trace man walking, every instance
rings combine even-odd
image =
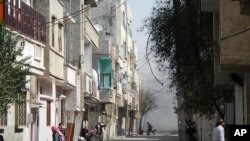
[[[212,139],[212,141],[225,141],[224,133],[225,135],[224,130],[225,124],[223,120],[224,119],[218,119],[217,124],[216,122],[216,126],[213,130]]]

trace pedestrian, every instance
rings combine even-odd
[[[191,120],[187,121],[186,131],[186,135],[189,137],[189,141],[196,141],[197,139],[196,133],[197,133],[195,122]]]
[[[52,126],[51,129],[53,134],[52,135],[53,141],[65,141],[65,138],[63,134],[59,129],[58,127],[54,126]]]
[[[61,130],[61,134],[62,132],[66,140],[67,138],[66,133],[63,123],[59,123],[59,127],[58,125],[60,132]]]
[[[4,141],[4,139],[2,135],[0,135],[0,141]]]
[[[105,129],[106,125],[102,123],[98,122],[99,123],[95,126],[97,135],[99,140],[99,141],[103,141],[103,129]]]
[[[147,131],[147,135],[150,135],[150,132],[154,133],[153,134],[154,136],[155,134],[154,130],[155,131],[154,129],[153,131],[153,126],[149,123],[151,122],[147,122],[147,127],[148,127]]]
[[[225,125],[224,120],[220,118],[220,119],[217,120],[216,126],[213,130],[212,139],[212,141],[225,141],[225,137],[223,136],[225,136],[225,132],[224,129]]]

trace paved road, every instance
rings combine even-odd
[[[123,137],[111,140],[109,141],[178,141],[178,135],[164,134],[155,134],[157,135],[147,136],[145,135],[141,136],[137,136]]]

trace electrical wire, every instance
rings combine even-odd
[[[150,61],[148,55],[148,51],[149,41],[151,34],[151,32],[148,36],[146,48],[146,54],[149,66],[150,66],[150,69],[152,74],[157,81],[158,82],[163,86],[163,84],[155,75],[152,69],[152,67],[150,63]]]
[[[61,18],[55,20],[55,21],[59,21],[63,19],[65,19],[67,20],[64,21],[67,21],[71,19],[67,19],[65,18],[68,18],[70,16],[74,17],[78,16],[83,13],[87,10],[91,9],[93,7],[89,6],[87,7],[85,7],[85,8],[74,13],[67,16],[65,16]],[[54,23],[51,21],[52,22],[48,22],[44,24],[41,24],[37,26],[31,26],[27,27],[27,29],[35,27],[38,27],[45,26],[45,28],[48,28],[58,24],[60,24],[60,22]],[[70,23],[66,25],[74,24],[85,23],[90,22],[103,17],[104,16],[110,13],[111,12],[108,12],[100,16],[89,20],[89,21],[80,22]],[[115,9],[117,9],[123,5],[127,0],[125,0],[125,1],[116,7]],[[98,4],[102,2],[104,0],[100,0],[99,2],[98,0]],[[44,26],[51,23],[53,23],[53,25]],[[37,30],[39,29],[34,29]],[[81,13],[78,13],[79,12]]]
[[[27,27],[27,29],[37,27],[46,26],[46,28],[52,26],[53,26],[60,23],[61,22],[55,23],[52,22],[60,21],[66,19],[66,21],[70,20],[68,19],[67,18],[71,16],[74,17],[75,17],[81,14],[87,10],[91,9],[92,7],[90,5],[86,7],[71,14],[57,19],[53,20],[55,21],[46,22],[48,23],[43,23],[39,25],[35,26],[31,26]],[[100,4],[103,0],[100,0],[96,2],[98,3],[96,4]],[[52,23],[53,23],[53,25],[47,26],[46,25],[48,24]],[[24,29],[26,29],[25,27]]]

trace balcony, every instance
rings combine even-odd
[[[248,29],[250,25],[250,18],[247,16],[242,15],[238,12],[234,12],[236,11],[240,11],[239,1],[234,1],[222,0],[221,2],[220,19],[220,71],[241,72],[249,72],[250,70],[250,58],[249,54],[250,50],[249,46],[250,42],[249,38],[250,34],[250,31],[245,29]],[[234,9],[233,11],[231,10]]]
[[[231,91],[229,90],[233,91],[234,87],[234,83],[232,81],[229,76],[229,73],[227,72],[220,72],[219,69],[219,54],[218,49],[216,49],[214,57],[214,63],[215,61],[214,68],[214,86],[216,90],[223,91]]]
[[[86,102],[91,103],[97,103],[99,100],[99,92],[98,92],[96,87],[97,87],[94,81],[94,79],[93,81],[91,76],[90,76],[86,73],[85,72],[84,81],[84,97]]]
[[[65,72],[65,78],[66,84],[68,84],[74,87],[76,86],[76,68],[69,64],[65,64],[64,66]]]
[[[0,8],[0,10],[4,10],[3,9],[5,10],[0,12],[4,12],[4,15],[3,20],[7,27],[18,32],[20,32],[19,33],[38,41],[42,43],[45,43],[46,41],[46,17],[31,7],[25,4],[25,3],[18,0],[14,1],[14,0],[7,1],[9,0],[5,0],[3,8]]]
[[[218,12],[219,10],[219,2],[221,1],[217,0],[201,0],[201,11],[208,12]]]
[[[114,104],[115,102],[115,97],[116,97],[115,93],[113,89],[106,89],[104,90],[100,90],[100,94],[99,99],[100,97],[100,103],[110,104]]]
[[[95,28],[87,15],[85,15],[85,20],[84,24],[85,30],[84,28],[86,35],[85,35],[86,37],[85,44],[91,44],[97,49],[95,50],[99,50],[99,34]]]

